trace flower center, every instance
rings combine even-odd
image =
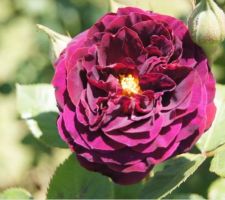
[[[123,94],[126,95],[131,96],[131,95],[140,93],[141,91],[139,84],[139,82],[138,78],[136,78],[130,74],[128,76],[122,75],[120,75],[120,83],[123,90]]]

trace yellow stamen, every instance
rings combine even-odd
[[[136,78],[130,74],[128,76],[122,75],[120,77],[120,83],[123,90],[123,94],[126,95],[131,96],[131,95],[140,93],[141,91],[139,84],[139,82],[138,78]]]

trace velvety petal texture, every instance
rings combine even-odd
[[[117,13],[108,13],[100,19],[89,29],[75,37],[61,54],[55,65],[55,73],[52,83],[54,87],[60,113],[57,124],[60,136],[76,154],[82,166],[90,170],[98,172],[110,177],[115,182],[121,184],[134,184],[144,178],[154,166],[176,155],[189,151],[199,138],[211,125],[215,115],[216,109],[213,101],[215,93],[215,81],[209,67],[207,59],[202,50],[191,41],[187,27],[183,22],[172,17],[146,11],[136,8],[129,7],[118,9]]]

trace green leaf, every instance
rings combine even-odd
[[[17,94],[17,107],[19,112],[21,116],[26,122],[30,130],[34,136],[44,142],[48,145],[55,147],[66,147],[65,143],[60,139],[56,126],[57,110],[56,103],[54,93],[54,88],[49,84],[25,85],[21,85],[17,84],[16,88]]]
[[[209,188],[208,195],[208,199],[213,200],[224,200],[225,198],[225,179],[221,179],[223,178],[219,179],[218,179],[212,183],[212,184]]]
[[[186,153],[175,158],[167,161],[163,170],[156,173],[146,184],[141,194],[141,198],[161,199],[169,194],[182,184],[185,180],[193,174],[204,161],[206,157],[200,154],[192,154]]]
[[[216,153],[211,162],[210,169],[211,172],[213,172],[222,177],[225,177],[225,159],[224,154],[225,156],[225,150],[221,151],[220,151]]]
[[[141,8],[145,10],[152,10],[152,11],[164,14],[170,15],[176,17],[182,18],[186,18],[189,16],[193,9],[195,4],[195,1],[193,0],[173,0],[173,2],[172,4],[170,0],[132,0],[110,0],[111,10],[111,11],[116,12],[118,8],[122,7],[131,6],[137,7]]]
[[[37,24],[37,27],[41,30],[45,32],[49,37],[51,41],[53,50],[54,58],[54,59],[59,57],[60,54],[71,40],[71,37],[70,37],[63,35],[60,34],[54,31],[49,28],[39,24]]]
[[[197,194],[177,194],[173,195],[170,195],[168,199],[177,199],[192,200],[205,200],[205,198]]]
[[[50,144],[50,146],[64,148],[68,148],[68,144],[67,146],[66,143],[63,142],[58,133],[57,127],[56,124],[58,116],[58,113],[54,112],[45,112],[47,113],[42,113],[38,115],[33,118],[37,123],[39,128],[43,134],[42,135],[40,138],[46,145]]]
[[[203,152],[211,151],[224,144],[225,142],[225,130],[224,132],[225,126],[225,105],[224,107],[225,101],[225,86],[223,85],[217,84],[216,89],[216,93],[215,102],[217,109],[217,111],[215,119],[211,127],[200,139],[197,143],[197,147]]]
[[[114,184],[114,198],[117,199],[139,199],[140,194],[143,189],[145,185],[146,179],[142,179],[144,180],[137,184],[122,186],[124,185]],[[152,170],[150,174],[151,176],[157,172],[163,170],[164,166],[164,163],[155,166],[153,170]]]
[[[132,185],[124,186],[116,184],[114,184],[114,199],[138,199],[139,196],[141,191],[143,188],[144,184],[142,182],[137,184]]]
[[[73,153],[63,164],[58,167],[55,173],[52,178],[48,189],[47,196],[48,199],[92,199],[90,198],[98,199],[102,198],[106,199],[109,198],[113,198],[113,185],[111,181],[107,177],[103,176],[98,173],[88,171],[82,167],[80,165],[76,159]]]
[[[33,199],[30,193],[24,189],[20,188],[10,188],[6,190],[1,193],[0,194],[0,199],[21,199],[28,200]]]

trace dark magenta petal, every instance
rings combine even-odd
[[[109,161],[110,161],[109,164],[112,160],[114,161],[118,164],[122,165],[126,165],[135,164],[146,158],[146,154],[144,154],[140,152],[134,151],[133,149],[126,146],[126,147],[118,149],[116,149],[113,151],[98,151],[98,155],[103,159],[108,162]]]
[[[107,13],[107,14],[100,18],[88,31],[87,36],[88,38],[92,38],[94,34],[98,33],[99,32],[104,32],[106,28],[108,25],[109,24],[114,20],[118,18],[117,17],[114,13]]]
[[[163,24],[157,22],[152,20],[147,20],[149,21],[143,21],[138,23],[134,25],[133,25],[132,29],[136,32],[137,32],[143,43],[145,47],[149,45],[150,45],[151,37],[154,35],[163,35],[167,38],[170,39],[170,34],[168,30],[167,30]]]
[[[188,97],[191,93],[192,90],[194,86],[194,80],[198,81],[197,80],[201,81],[197,78],[199,78],[198,73],[197,75],[196,71],[192,71],[181,83],[177,85],[171,96],[163,97],[170,100],[168,105],[164,106],[164,108],[162,109],[170,110],[176,107],[182,103],[186,99],[188,99]]]
[[[174,36],[173,48],[174,48],[172,56],[170,57],[170,61],[168,62],[180,62],[178,61],[182,56],[183,50],[182,45],[183,45],[181,40],[176,36]]]
[[[108,65],[120,62],[125,57],[129,57],[134,60],[136,60],[144,51],[142,44],[142,43],[136,32],[132,31],[132,30],[125,27],[122,27],[115,36],[111,34],[107,33],[102,37],[102,40],[98,46],[98,50],[99,64],[102,65]]]
[[[188,75],[192,70],[191,68],[183,66],[179,66],[174,68],[172,66],[171,68],[169,64],[166,69],[162,71],[164,71],[164,75],[165,74],[175,81],[175,82],[177,85],[187,77]]]
[[[169,16],[153,13],[150,14],[150,15],[152,19],[159,23],[163,23],[164,25],[168,26],[169,29],[173,30],[174,34],[182,41],[186,40],[185,39],[189,39],[191,41],[190,37],[186,38],[188,30],[185,24],[180,20]],[[193,44],[192,42],[191,45]]]
[[[114,182],[118,183],[119,184],[126,185],[133,184],[138,182],[146,176],[153,167],[153,165],[150,165],[146,171],[144,173],[138,172],[127,173],[117,172],[111,169],[110,169],[103,164],[96,163],[92,163],[85,159],[86,158],[80,157],[78,155],[78,160],[79,160],[82,166],[90,170],[99,172],[103,174],[103,175],[110,176]]]
[[[65,138],[67,134],[64,133],[69,133],[69,135],[73,140],[74,143],[79,144],[79,145],[84,147],[85,148],[89,148],[87,144],[85,142],[81,137],[75,126],[75,122],[74,124],[75,118],[75,114],[74,112],[70,110],[68,106],[66,106],[65,105],[64,110],[61,116],[62,116],[62,119],[57,123],[63,123],[62,128],[62,130],[60,132],[62,131],[65,135]],[[61,134],[62,136],[62,133]]]
[[[186,25],[181,21],[172,17],[142,10],[138,8],[128,7],[118,9],[118,13],[108,13],[98,20],[91,28],[75,37],[63,51],[55,64],[55,73],[52,83],[55,88],[55,94],[60,112],[57,124],[60,136],[76,154],[80,164],[89,170],[99,172],[109,177],[118,184],[133,184],[142,180],[150,171],[154,165],[161,163],[172,157],[189,151],[205,131],[209,129],[215,117],[216,109],[214,102],[215,92],[215,80],[212,74],[206,57],[202,50],[192,42]],[[123,89],[129,85],[137,90],[129,93]],[[128,81],[125,86],[121,78],[134,76],[135,80],[131,79],[122,79]]]
[[[157,92],[161,92],[170,91],[174,89],[176,85],[176,84],[172,79],[165,75],[158,73],[150,73],[148,74],[142,75],[140,78],[140,85],[142,90],[151,90]]]
[[[63,107],[65,103],[65,97],[64,95],[66,91],[66,77],[65,60],[65,56],[66,55],[62,54],[60,59],[54,64],[57,66],[55,70],[55,75],[52,81],[52,83],[55,89],[55,94],[57,102],[60,108],[64,108]]]
[[[205,127],[205,131],[206,131],[211,127],[213,120],[215,117],[217,108],[216,107],[214,103],[210,103],[212,104],[208,104],[206,110],[206,114],[207,118]]]
[[[155,165],[156,164],[161,163],[161,162],[166,160],[173,155],[179,146],[179,143],[177,143],[173,142],[169,147],[164,149],[165,148],[158,148],[155,152],[151,153],[149,159],[148,157],[148,161]]]
[[[110,23],[107,27],[106,31],[111,33],[116,34],[119,30],[120,29],[122,28],[120,27],[131,27],[132,25],[131,20],[130,22],[130,17],[126,15],[124,15],[119,17],[118,17]]]
[[[83,81],[84,81],[81,73],[85,71],[79,66],[81,65],[77,64],[71,69],[67,75],[67,90],[71,100],[75,106],[76,106],[80,98],[81,92],[82,92],[84,88]]]
[[[165,127],[163,127],[160,132],[158,136],[158,137],[155,138],[153,142],[151,142],[148,146],[146,145],[144,149],[141,151],[144,153],[150,153],[155,151],[159,148],[165,148],[169,147],[170,144],[175,140],[181,129],[183,123],[177,122]]]
[[[174,47],[172,41],[167,39],[166,37],[162,35],[158,36],[157,35],[153,35],[151,38],[151,43],[150,45],[154,47],[154,46],[158,48],[161,53],[161,54],[163,57],[167,57],[170,58],[173,53],[174,49]],[[151,55],[151,52],[150,53]]]
[[[214,78],[212,73],[206,72],[209,70],[208,61],[206,59],[201,62],[200,63],[196,68],[197,72],[198,70],[199,75],[202,79],[203,83],[204,81],[206,86],[207,92],[208,103],[209,103],[213,102],[215,94],[216,88],[215,90],[216,82]]]
[[[88,49],[87,50],[88,53],[85,54],[82,59],[82,63],[81,63],[83,67],[86,71],[88,73],[92,71],[94,66],[96,65],[97,61],[97,55],[96,57],[97,52],[97,48],[98,47],[94,46]]]
[[[121,60],[121,63],[117,63],[105,66],[97,66],[97,69],[103,73],[108,75],[111,74],[115,76],[116,77],[118,77],[123,74],[134,74],[132,73],[136,72],[135,65],[132,60],[124,59],[125,60]]]
[[[87,31],[84,32],[78,35],[74,38],[72,40],[68,45],[66,49],[65,50],[66,62],[65,66],[67,70],[74,66],[74,65],[80,57],[82,49],[84,49],[83,52],[87,49],[85,45],[85,43],[87,39]],[[83,55],[85,55],[84,52]],[[79,52],[78,50],[79,48]]]
[[[133,121],[126,116],[121,116],[115,117],[117,118],[111,120],[108,124],[103,127],[102,126],[102,130],[105,132],[108,132],[113,130],[125,127],[131,124]]]
[[[123,131],[123,133],[131,135],[134,134],[136,135],[137,132],[137,134],[140,133],[149,132],[150,130],[152,118],[148,118],[150,119],[146,119],[141,121],[136,121],[134,122],[130,125],[124,128],[123,128],[120,129],[122,133]]]
[[[71,137],[69,132],[68,134],[68,131],[65,130],[65,126],[63,121],[63,117],[61,114],[57,120],[57,125],[59,134],[63,141],[64,141],[69,144],[70,144]]]
[[[207,94],[205,89],[203,89],[203,90],[199,96],[200,101],[199,105],[196,109],[196,110],[191,113],[187,115],[182,118],[183,122],[182,130],[177,139],[178,141],[183,140],[189,137],[192,133],[196,131],[203,132],[205,131],[207,116],[206,117],[207,101]]]
[[[139,71],[140,76],[141,75],[146,74],[151,72],[155,72],[157,73],[162,72],[166,69],[167,69],[168,64],[166,62],[165,58],[155,56],[151,55],[153,56],[144,61],[145,62],[137,67]],[[157,47],[157,52],[159,50]],[[152,53],[155,53],[155,49],[154,52]],[[156,48],[156,47],[152,47],[155,48]]]
[[[196,64],[196,60],[201,59],[203,55],[201,49],[195,45],[191,39],[186,26],[182,21],[169,16],[162,15],[153,13],[151,13],[151,17],[156,20],[165,23],[175,34],[177,38],[181,41],[182,41],[182,50],[183,52],[181,57],[179,61],[181,65],[186,65],[193,66]]]
[[[153,111],[154,107],[154,92],[150,90],[146,91],[145,91],[140,95],[136,95],[135,98],[135,112],[140,113],[149,113]]]

